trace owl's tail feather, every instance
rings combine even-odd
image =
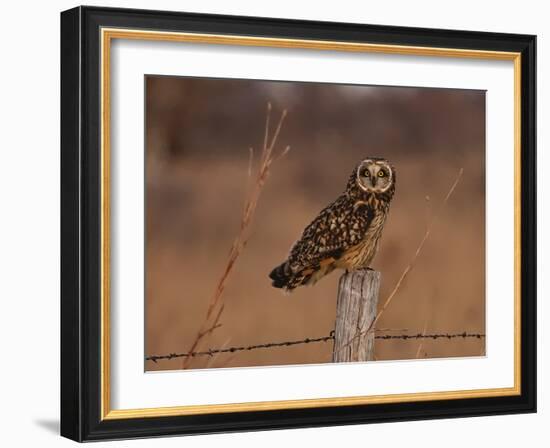
[[[281,264],[273,269],[269,275],[272,280],[272,287],[278,288],[293,289],[291,285],[293,276],[292,270],[290,268],[289,263],[285,261]]]
[[[318,272],[320,268],[309,268],[296,272],[292,271],[288,262],[284,262],[272,270],[269,276],[272,280],[272,286],[276,288],[283,288],[285,291],[290,292],[297,287],[315,282],[315,276]]]

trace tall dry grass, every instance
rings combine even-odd
[[[268,102],[267,107],[263,145],[258,165],[255,173],[253,173],[254,161],[254,149],[249,147],[249,158],[246,187],[246,194],[237,235],[232,245],[225,265],[211,297],[205,317],[187,352],[195,352],[200,350],[207,337],[222,326],[221,319],[225,307],[225,303],[223,294],[230,276],[233,271],[240,256],[246,247],[250,237],[252,223],[262,191],[269,176],[274,162],[283,157],[289,152],[291,146],[286,146],[277,156],[274,151],[281,129],[287,114],[287,109],[283,110],[273,134],[270,139],[270,121],[272,109],[271,103]],[[190,367],[193,361],[194,357],[185,357],[182,362],[182,368],[186,369]],[[209,367],[214,363],[209,359]]]

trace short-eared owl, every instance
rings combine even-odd
[[[389,209],[389,206],[395,190],[396,174],[395,170],[385,159],[370,157],[361,161],[354,169],[349,179],[345,192],[331,204],[321,211],[317,217],[306,227],[300,238],[292,247],[287,260],[273,270],[269,276],[273,280],[272,285],[277,288],[283,288],[288,291],[302,285],[312,284],[335,269],[340,268],[348,270],[368,268],[377,251],[379,241]]]

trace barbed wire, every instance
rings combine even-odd
[[[161,355],[149,355],[145,357],[145,361],[151,361],[156,363],[160,360],[169,360],[177,358],[203,356],[211,356],[224,353],[233,353],[243,351],[250,351],[260,349],[266,349],[278,347],[285,347],[303,344],[326,342],[334,339],[334,329],[328,336],[313,338],[307,338],[299,340],[295,340],[257,344],[246,346],[237,346],[222,348],[211,348],[207,350],[182,353],[172,353]],[[407,340],[430,339],[434,340],[441,339],[455,339],[460,338],[465,339],[470,338],[474,338],[478,339],[485,338],[485,334],[477,333],[462,332],[460,333],[436,333],[396,334],[389,334],[375,335],[375,339],[382,340]]]

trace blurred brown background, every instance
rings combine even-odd
[[[226,304],[221,327],[214,332],[204,347],[239,345],[326,336],[334,326],[338,270],[311,288],[299,288],[289,296],[271,287],[268,272],[285,259],[291,245],[317,213],[341,193],[356,162],[367,156],[387,157],[397,168],[397,188],[374,267],[382,272],[381,303],[385,300],[414,253],[433,214],[440,216],[419,260],[378,324],[378,328],[411,332],[485,332],[485,92],[460,90],[186,78],[148,76],[146,82],[146,355],[187,351],[203,319],[214,287],[224,268],[230,246],[236,236],[245,192],[249,146],[261,151],[267,102],[272,101],[274,119],[285,107],[289,113],[279,138],[277,151],[290,144],[292,150],[274,166],[259,203],[249,244],[239,259],[223,296]],[[327,342],[193,359],[192,368],[315,363],[330,362],[332,343]],[[484,355],[483,339],[426,341],[376,341],[376,360]],[[181,360],[146,362],[146,370],[181,369]],[[446,207],[439,212],[440,205],[461,167],[465,174]]]

